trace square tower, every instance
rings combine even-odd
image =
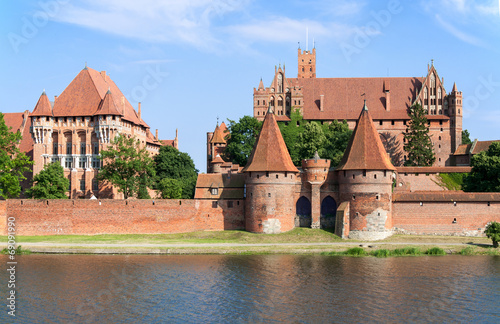
[[[299,48],[298,51],[298,78],[316,78],[316,52],[314,47],[312,50],[312,52],[307,50],[303,51]]]

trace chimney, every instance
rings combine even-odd
[[[141,102],[139,102],[138,105],[138,117],[140,121],[141,119]]]
[[[122,114],[125,115],[125,97],[123,96],[121,97],[122,109]]]
[[[157,141],[158,139],[158,129],[156,129],[155,137]]]
[[[101,71],[100,73],[104,80],[105,81],[107,81],[106,71]]]
[[[324,95],[320,95],[320,111],[324,111]]]
[[[58,96],[56,95],[54,95],[54,102],[57,100]]]
[[[390,111],[391,106],[390,95],[390,81],[388,80],[384,80],[384,85],[385,101],[386,111]]]

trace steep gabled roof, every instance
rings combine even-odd
[[[222,164],[226,162],[221,158],[219,154],[218,153],[214,159],[212,159],[211,163],[214,164]]]
[[[419,89],[423,86],[420,78],[412,77],[376,77],[374,78],[289,78],[288,81],[291,87],[300,88],[303,94],[303,116],[305,120],[356,120],[359,115],[359,107],[362,103],[362,98],[366,99],[373,119],[379,120],[396,119],[403,120],[409,120],[407,110],[417,97]],[[386,94],[384,90],[390,90],[390,112],[386,108]],[[324,95],[324,108],[320,111],[320,103],[321,95]]]
[[[224,136],[218,124],[217,125],[215,129],[211,141],[210,139],[210,143],[215,144],[215,143],[220,144],[226,144],[226,141],[224,140]]]
[[[120,116],[122,115],[112,98],[112,95],[110,90],[108,90],[98,109],[95,114],[96,115],[116,115]]]
[[[337,170],[391,170],[395,171],[396,169],[392,164],[381,141],[378,133],[375,127],[365,102],[357,123],[341,162]]]
[[[34,117],[43,116],[53,116],[52,111],[51,103],[50,102],[47,95],[46,95],[45,91],[43,91],[33,111],[30,115]]]
[[[249,158],[247,165],[243,168],[242,172],[259,171],[276,171],[299,172],[297,168],[293,164],[273,113],[270,110],[266,115],[260,132],[258,136],[252,152]]]

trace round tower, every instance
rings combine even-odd
[[[325,159],[320,159],[318,152],[315,152],[314,158],[305,160],[302,161],[302,167],[303,171],[302,176],[302,180],[308,183],[311,187],[311,218],[312,216],[311,228],[320,228],[321,206],[321,198],[320,189],[326,180],[328,176],[329,169],[331,160]]]
[[[337,169],[338,173],[340,197],[341,201],[346,201],[350,202],[349,238],[367,240],[375,240],[382,239],[392,234],[392,186],[394,175],[396,170],[390,161],[374,125],[365,103],[363,109],[340,165]]]
[[[298,169],[293,164],[279,129],[273,113],[270,109],[265,117],[263,125],[247,164],[243,170],[245,174],[245,192],[246,196],[245,211],[246,230],[250,232],[272,234],[289,231],[294,228],[295,211],[293,198],[295,184],[297,180]]]

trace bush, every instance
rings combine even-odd
[[[488,238],[492,239],[493,246],[494,248],[498,248],[500,239],[500,223],[496,222],[490,222],[492,223],[488,224],[485,230],[485,233]]]
[[[396,249],[393,251],[393,255],[396,256],[419,255],[423,254],[422,253],[419,248],[413,247],[407,247],[405,248],[400,249]]]
[[[458,253],[461,255],[475,255],[475,251],[473,247],[469,246],[469,247],[464,248]]]
[[[376,257],[388,257],[392,255],[392,252],[390,250],[384,249],[380,249],[372,252],[371,254]]]
[[[359,247],[355,247],[355,248],[348,249],[345,253],[345,255],[354,256],[363,256],[367,254],[364,249],[363,249]]]
[[[435,248],[428,249],[425,253],[425,254],[430,255],[444,255],[447,253],[444,250],[438,247],[433,247]]]

